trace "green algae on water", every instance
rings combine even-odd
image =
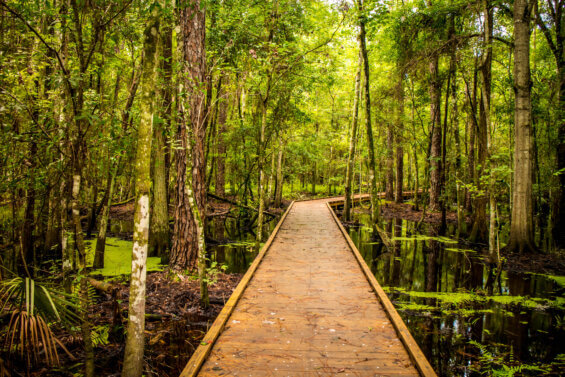
[[[417,234],[412,236],[406,237],[393,237],[392,236],[391,241],[435,241],[445,243],[453,244],[457,244],[459,242],[457,241],[447,237],[441,236],[430,236]]]
[[[131,274],[131,263],[133,243],[134,242],[112,237],[107,237],[104,258],[104,268],[91,271],[91,274],[97,275],[110,276],[127,275]],[[160,263],[160,257],[147,257],[147,271],[160,271],[164,268]],[[87,266],[92,267],[94,258],[95,241],[93,240],[86,241]]]
[[[477,303],[478,304],[485,304],[489,302],[493,302],[503,305],[514,305],[532,309],[543,310],[550,308],[564,308],[565,298],[559,297],[553,300],[542,298],[534,298],[523,296],[495,295],[491,296],[479,294],[472,292],[461,291],[455,292],[434,292],[408,291],[399,287],[387,287],[385,291],[402,294],[415,298],[430,299],[436,299],[440,305],[449,307],[452,306],[460,306]]]

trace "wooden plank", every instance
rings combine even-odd
[[[234,291],[203,339],[201,344],[196,350],[182,372],[180,377],[191,377],[196,376],[211,351],[213,346],[226,324],[229,318],[251,279],[275,238],[281,226],[294,205],[293,201],[289,206],[259,253]]]
[[[360,253],[328,202],[327,207],[355,256],[366,277],[383,306],[399,337],[404,344],[411,358],[421,375],[425,377],[437,377],[437,375],[411,334],[386,294],[365,262]]]
[[[358,259],[335,219],[333,211],[328,212],[327,200],[322,199],[295,204],[278,224],[276,241],[272,236],[269,247],[262,250],[261,262],[253,265],[255,270],[247,280],[244,291],[238,289],[238,299],[228,301],[230,308],[220,325],[213,324],[213,329],[203,338],[206,345],[198,348],[199,355],[192,358],[181,376],[273,375],[298,376],[341,375],[370,376],[399,375],[413,376],[421,375],[384,307],[360,265]],[[199,364],[190,365],[197,356]]]

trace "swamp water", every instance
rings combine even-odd
[[[478,251],[456,243],[449,235],[455,233],[452,228],[447,237],[433,237],[431,227],[424,225],[420,232],[415,231],[415,223],[399,219],[385,220],[379,225],[391,241],[391,250],[374,240],[367,215],[360,214],[356,216],[361,225],[348,227],[349,234],[379,282],[387,293],[416,340],[440,376],[515,375],[521,370],[524,375],[565,375],[565,277],[530,274],[511,274],[503,271],[493,286],[494,295],[489,296],[487,286],[489,268]],[[228,273],[244,273],[257,255],[253,249],[255,236],[245,222],[232,217],[224,218],[209,218],[208,233],[212,241],[207,246],[211,262],[224,267]],[[110,224],[112,237],[107,238],[106,261],[107,271],[93,271],[110,276],[129,273],[131,266],[131,254],[133,225],[131,221],[114,221]],[[263,242],[268,238],[280,218],[272,218],[264,227]],[[161,269],[158,258],[148,258],[151,269]]]
[[[255,232],[248,225],[248,219],[229,217],[225,218],[213,217],[208,220],[208,234],[211,239],[207,244],[207,250],[211,263],[215,263],[214,268],[224,270],[228,273],[245,273],[257,254],[254,250],[255,240]],[[105,268],[91,271],[93,275],[111,276],[126,275],[131,272],[131,256],[133,243],[131,239],[133,232],[133,221],[117,220],[112,220],[110,226],[110,236],[106,238],[105,261]],[[264,221],[262,240],[265,242],[281,217],[268,217]],[[166,266],[160,265],[160,257],[147,257],[147,268],[148,272],[161,270]],[[87,251],[87,265],[92,265],[94,257],[95,239],[90,239],[86,241]]]
[[[380,227],[390,240],[390,249],[374,240],[368,216],[360,214],[356,216],[361,226],[348,226],[348,232],[366,262],[384,289],[437,373],[442,376],[512,375],[565,375],[565,277],[530,274],[513,274],[503,271],[493,285],[493,295],[488,294],[489,265],[484,263],[480,253],[449,238],[450,230],[447,237],[434,237],[433,227],[424,223],[421,232],[416,231],[414,222],[398,219],[382,220]]]

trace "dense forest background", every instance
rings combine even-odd
[[[93,330],[87,314],[93,310],[92,291],[106,288],[88,273],[104,268],[106,239],[113,206],[130,203],[134,207],[133,248],[125,369],[138,376],[142,369],[147,257],[155,257],[177,274],[198,276],[201,306],[207,307],[211,264],[205,250],[215,241],[209,225],[226,202],[245,212],[258,250],[270,231],[266,222],[292,199],[370,193],[372,222],[376,223],[386,203],[403,203],[405,190],[413,194],[410,204],[422,222],[431,212],[443,233],[448,222],[455,223],[457,238],[483,248],[489,264],[502,265],[501,254],[513,252],[559,259],[565,246],[565,6],[564,0],[377,0],[337,1],[307,0],[210,0],[154,1],[56,0],[34,1],[0,0],[0,275],[4,283],[3,334],[25,334],[17,324],[34,318],[44,341],[7,341],[0,374],[9,372],[4,362],[19,352],[20,371],[45,358],[49,365],[56,359],[45,344],[62,345],[50,331],[51,321],[69,324],[84,342],[84,374],[93,377],[97,327]],[[351,202],[347,200],[342,218],[349,222]]]

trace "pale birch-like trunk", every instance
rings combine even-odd
[[[154,110],[154,100],[156,76],[158,64],[159,16],[158,9],[154,9],[149,23],[144,33],[143,65],[140,91],[141,95],[141,117],[138,130],[135,166],[136,201],[134,216],[134,227],[132,257],[132,270],[130,280],[129,304],[126,341],[124,361],[122,372],[122,377],[141,377],[143,370],[144,336],[145,318],[146,274],[146,263],[148,250],[150,205],[150,194],[151,180],[150,173],[152,133]]]

